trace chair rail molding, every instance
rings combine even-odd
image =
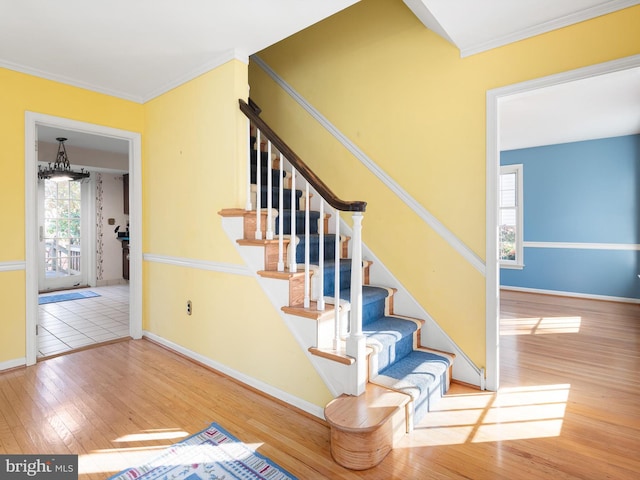
[[[143,261],[166,264],[181,267],[225,273],[239,275],[256,277],[257,275],[244,265],[228,264],[230,263],[208,261],[196,259],[155,254],[147,253],[143,254]]]
[[[8,261],[4,262],[0,262],[0,272],[15,271],[25,270],[26,268],[26,262],[24,261]]]

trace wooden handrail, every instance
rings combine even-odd
[[[259,116],[260,109],[254,102],[250,100],[248,105],[244,100],[239,99],[240,109],[254,124],[260,131],[307,181],[324,199],[332,207],[340,211],[364,212],[366,208],[366,202],[362,201],[345,201],[337,197],[329,188],[300,158]]]

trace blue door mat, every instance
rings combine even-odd
[[[94,292],[90,291],[85,291],[81,292],[75,292],[42,296],[39,296],[39,305],[46,304],[66,301],[73,300],[77,300],[86,298],[99,297],[100,295]]]

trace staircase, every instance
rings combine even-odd
[[[454,355],[422,347],[420,334],[423,320],[397,315],[394,311],[394,287],[369,285],[369,272],[373,265],[361,259],[360,223],[366,204],[362,202],[346,202],[336,198],[331,192],[261,119],[258,107],[240,100],[240,108],[249,119],[250,153],[248,157],[247,204],[244,209],[233,208],[220,211],[226,231],[251,269],[256,269],[263,287],[302,347],[306,349],[314,365],[336,398],[325,407],[325,417],[331,428],[331,450],[335,461],[348,468],[359,470],[371,468],[380,462],[404,434],[411,431],[449,387]],[[340,211],[353,213],[352,238],[340,233],[345,228],[340,219]]]

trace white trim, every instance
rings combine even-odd
[[[499,272],[497,242],[498,209],[497,196],[497,183],[499,167],[499,105],[506,97],[531,93],[535,90],[542,88],[638,67],[640,66],[640,54],[611,61],[503,87],[487,91],[486,98],[487,124],[486,153],[486,259],[487,276],[486,287],[486,355],[487,389],[497,390],[499,383]]]
[[[481,258],[477,255],[442,223],[407,192],[337,128],[262,60],[258,55],[252,55],[251,60],[262,69],[308,113],[319,123],[387,187],[394,193],[428,225],[439,235],[455,250],[483,275],[485,275],[485,265]]]
[[[0,272],[16,271],[25,270],[26,268],[26,262],[22,261],[12,261],[8,262],[0,262]]]
[[[140,104],[145,103],[199,76],[224,64],[231,60],[236,59],[248,64],[249,58],[247,53],[236,50],[230,50],[221,54],[215,58],[201,65],[165,84],[143,95],[136,95],[129,93],[82,81],[62,75],[60,75],[4,60],[0,60],[0,67],[68,85],[134,102]]]
[[[22,357],[17,359],[7,361],[0,363],[0,371],[6,370],[18,367],[21,367],[26,365],[26,358]]]
[[[640,304],[640,299],[624,297],[620,297],[571,292],[551,290],[509,286],[501,286],[502,290],[514,291],[519,292],[552,295],[566,297],[580,298],[597,300],[619,302],[635,304]]]
[[[181,75],[169,82],[143,96],[140,103],[145,103],[177,87],[194,79],[199,76],[208,72],[232,60],[238,60],[247,64],[249,63],[249,57],[246,53],[233,49],[224,52],[211,60],[202,64],[186,73]]]
[[[494,38],[488,41],[470,45],[460,49],[460,55],[462,58],[499,47],[564,27],[604,15],[639,4],[638,0],[612,0],[555,19],[535,25],[529,27],[510,34]]]
[[[636,251],[640,251],[640,244],[628,244],[606,243],[566,242],[546,242],[524,241],[524,248],[544,248],[567,249],[577,249],[600,250],[613,250]]]
[[[244,384],[256,389],[288,404],[298,408],[317,417],[324,419],[324,408],[313,404],[274,387],[270,385],[231,368],[214,360],[185,348],[150,332],[144,330],[143,334],[151,340],[160,344],[167,348],[220,372]]]
[[[173,265],[174,266],[225,273],[239,275],[255,277],[255,274],[245,266],[233,264],[178,257],[145,253],[143,256],[143,261]]]
[[[130,243],[130,336],[136,339],[142,337],[142,203],[141,138],[139,133],[122,130],[59,117],[26,111],[25,116],[25,233],[26,273],[25,291],[26,303],[26,365],[35,365],[37,353],[36,335],[38,296],[38,252],[37,191],[37,126],[42,125],[121,139],[129,141],[130,199],[131,211],[129,220],[131,236],[135,241]]]
[[[63,75],[59,75],[27,66],[3,60],[0,63],[0,67],[37,77],[65,84],[99,93],[108,95],[138,103],[143,103],[141,97],[124,92],[80,81]]]
[[[503,269],[520,270],[524,269],[525,265],[524,264],[514,263],[507,263],[501,262],[500,264],[500,268]]]

